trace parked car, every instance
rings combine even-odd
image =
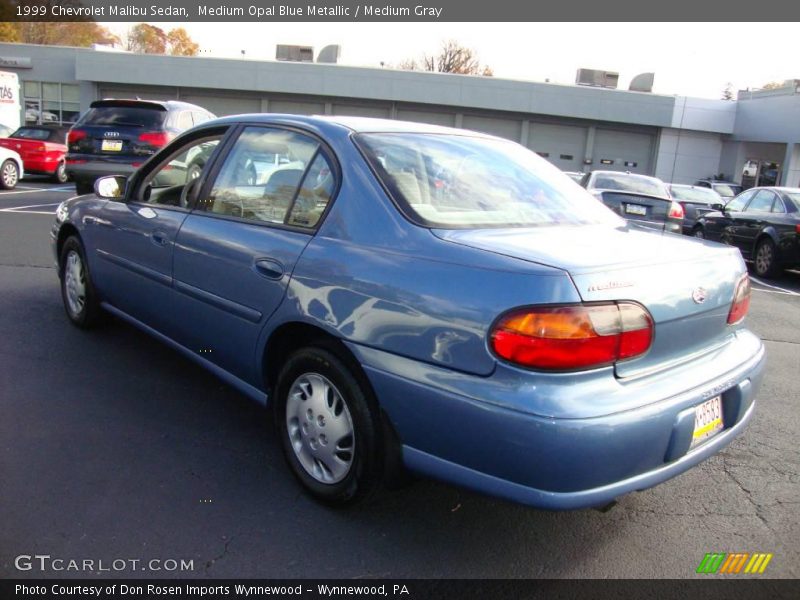
[[[707,213],[700,218],[693,231],[695,236],[725,243],[739,248],[744,258],[752,262],[755,273],[761,277],[776,277],[786,268],[796,268],[800,266],[800,188],[760,187],[746,190],[724,205],[719,204],[714,207],[715,211]]]
[[[564,174],[568,176],[574,181],[579,184],[582,181],[586,174],[583,172],[564,171]]]
[[[664,182],[657,178],[625,172],[613,171],[594,171],[584,177],[582,185],[607,206],[624,218],[646,228],[674,233],[681,233],[684,216],[683,207],[672,199]]]
[[[23,160],[18,153],[5,147],[0,146],[0,188],[7,190],[13,190],[24,175]]]
[[[623,494],[665,481],[719,451],[746,427],[765,368],[762,341],[743,327],[750,291],[745,265],[737,249],[685,237],[654,235],[625,221],[565,178],[554,166],[521,145],[487,135],[421,124],[360,118],[244,115],[207,122],[175,139],[128,178],[110,176],[98,180],[95,194],[66,200],[58,207],[51,235],[67,318],[78,327],[93,327],[104,310],[146,331],[272,409],[280,443],[292,473],[312,496],[335,505],[360,499],[403,464],[413,471],[530,505],[558,509],[604,505]],[[215,147],[198,177],[160,185],[160,177],[210,143]],[[254,182],[251,165],[261,152],[267,164],[277,148],[286,148],[276,162],[304,167],[275,169],[264,182]]]
[[[105,99],[93,102],[88,110],[70,129],[67,137],[68,151],[66,162],[67,175],[75,181],[77,194],[91,193],[96,178],[105,175],[128,175],[179,133],[215,117],[212,113],[198,106],[183,102],[169,101]]]
[[[64,183],[68,180],[65,168],[66,140],[67,128],[56,126],[41,125],[33,126],[26,125],[18,129],[8,138],[0,139],[0,146],[14,150],[21,156],[26,174],[48,175],[57,182]]]
[[[728,181],[713,179],[703,179],[695,182],[695,186],[708,188],[713,190],[716,192],[726,201],[741,193],[743,189],[742,185]]]
[[[682,233],[691,235],[699,217],[708,212],[713,211],[712,205],[721,204],[723,201],[720,195],[712,189],[698,186],[675,184],[671,184],[668,186],[670,194],[674,200],[678,201],[683,208],[684,212],[684,218],[682,226]]]

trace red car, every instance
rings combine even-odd
[[[66,136],[68,129],[64,127],[41,125],[26,125],[18,129],[7,138],[0,139],[0,146],[7,148],[16,152],[22,157],[25,174],[40,174],[49,176],[59,183],[66,183],[67,175],[65,170]]]

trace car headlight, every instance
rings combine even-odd
[[[68,209],[65,200],[59,204],[56,210],[56,220],[59,224],[66,220],[68,215]]]

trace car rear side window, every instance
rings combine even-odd
[[[771,191],[765,190],[759,190],[756,194],[747,207],[746,212],[770,212],[775,198],[775,196]]]
[[[450,228],[481,227],[524,227],[563,224],[622,223],[611,211],[548,162],[520,145],[499,139],[446,134],[398,133],[359,134],[355,139],[376,174],[400,209],[413,221],[424,226]]]
[[[51,131],[46,129],[32,128],[19,128],[11,137],[19,139],[25,139],[43,141],[47,141],[51,135]]]
[[[297,132],[261,127],[247,127],[239,136],[226,158],[207,198],[198,204],[198,209],[224,216],[236,217],[264,223],[299,225],[287,221],[288,214],[307,169],[316,156],[319,144],[315,139]],[[293,212],[293,218],[300,219],[298,207],[298,212]],[[302,226],[311,226],[304,222]]]
[[[716,203],[721,203],[721,198],[717,193],[710,189],[697,187],[693,188],[672,186],[670,190],[674,198],[685,202],[710,205]]]
[[[117,126],[122,127],[126,126],[157,129],[163,126],[167,113],[165,111],[153,108],[126,106],[104,106],[91,108],[80,121],[78,125],[89,126]]]

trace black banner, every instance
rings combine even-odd
[[[756,600],[796,598],[800,595],[800,584],[795,580],[774,580],[731,577],[684,580],[363,580],[221,580],[205,579],[183,580],[112,580],[90,579],[39,580],[0,580],[0,597],[4,600],[30,598],[57,600],[84,598],[170,600],[236,600],[248,598],[302,598],[306,600],[318,600],[334,598],[386,598],[415,600],[528,599],[561,599],[565,600],[647,598],[682,598]]]
[[[424,22],[616,21],[792,21],[800,19],[800,3],[789,3],[782,0],[760,0],[757,11],[753,3],[742,0],[718,1],[671,0],[667,2],[643,2],[639,0],[574,0],[570,2],[503,0],[393,0],[372,2],[361,0],[173,0],[162,2],[150,0],[1,0],[3,18],[9,21],[40,21],[197,22],[266,22],[289,21],[328,22]],[[654,43],[669,43],[675,40],[654,40]]]

